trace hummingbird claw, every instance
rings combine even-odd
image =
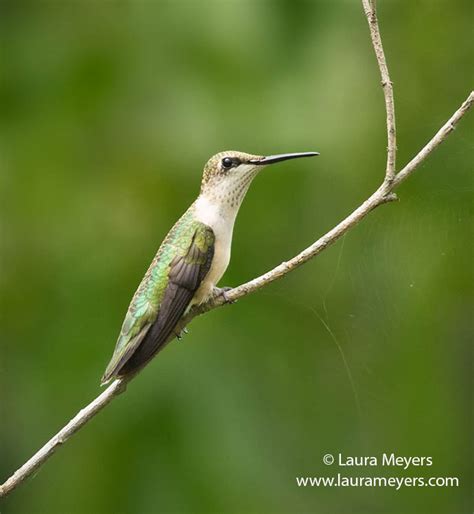
[[[231,304],[236,303],[237,300],[232,300],[228,298],[227,293],[229,291],[233,289],[232,287],[226,286],[221,288],[217,287],[214,287],[213,293],[215,298],[216,297],[221,296],[224,298],[225,302]]]
[[[185,327],[181,329],[174,332],[175,335],[178,341],[182,340],[183,336],[183,335],[188,334],[188,329]]]

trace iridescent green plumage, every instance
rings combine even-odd
[[[130,304],[111,360],[102,379],[103,384],[118,375],[131,372],[143,365],[163,346],[191,301],[194,294],[210,266],[213,252],[214,235],[211,229],[194,218],[194,203],[172,228],[158,250]],[[140,347],[141,355],[137,352]]]

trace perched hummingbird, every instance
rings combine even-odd
[[[199,196],[172,228],[164,240],[131,301],[111,360],[102,378],[102,385],[114,378],[133,374],[145,365],[174,335],[179,336],[177,325],[190,306],[204,302],[214,295],[225,294],[226,288],[222,289],[215,287],[229,264],[234,223],[242,201],[252,181],[261,169],[268,165],[290,159],[320,155],[316,152],[294,153],[266,156],[258,156],[235,151],[226,151],[215,155],[205,164]]]

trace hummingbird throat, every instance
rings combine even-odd
[[[250,165],[246,166],[242,165],[237,173],[231,173],[224,175],[218,175],[203,185],[199,197],[207,200],[208,203],[213,205],[214,209],[218,210],[223,218],[228,218],[235,219],[242,202],[249,188],[251,183],[260,170],[255,167]]]

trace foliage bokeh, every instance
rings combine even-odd
[[[4,479],[98,392],[98,381],[109,358],[128,302],[165,233],[198,193],[201,168],[211,154],[228,148],[263,154],[318,149],[320,158],[282,164],[258,176],[244,203],[236,225],[232,261],[222,283],[236,285],[266,271],[308,245],[358,205],[380,182],[385,164],[385,122],[382,91],[365,20],[358,1],[205,1],[2,2],[1,7],[1,254],[0,471]],[[472,327],[472,250],[469,243],[472,212],[473,114],[399,191],[401,202],[381,208],[317,259],[259,293],[195,320],[183,341],[169,345],[126,391],[4,503],[2,513],[150,513],[469,512],[472,468],[472,354],[467,340]],[[378,1],[382,35],[395,88],[400,168],[431,136],[464,99],[472,81],[472,6],[470,0],[403,1]],[[379,455],[383,452],[434,457],[431,470],[350,469],[346,474],[459,476],[460,488],[416,489],[297,488],[295,476],[335,474],[339,469],[322,464],[323,454]]]

